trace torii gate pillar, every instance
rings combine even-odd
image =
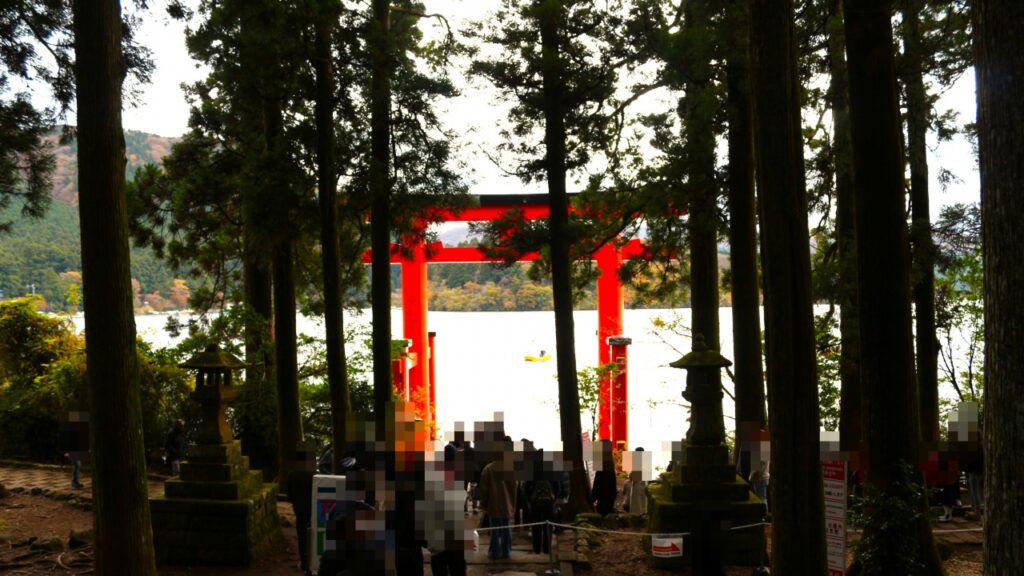
[[[598,321],[598,363],[602,366],[612,362],[620,363],[615,372],[602,380],[600,387],[600,399],[598,425],[599,438],[611,440],[613,446],[618,447],[620,442],[628,444],[628,394],[626,377],[627,367],[625,344],[613,348],[610,338],[621,337],[623,329],[623,292],[618,273],[622,260],[619,250],[612,242],[604,244],[594,255],[601,275],[597,278]]]
[[[403,315],[403,337],[412,342],[409,349],[408,394],[406,399],[412,403],[416,415],[426,423],[428,429],[434,429],[432,400],[434,396],[432,391],[433,385],[430,378],[430,351],[427,328],[427,262],[424,242],[410,242],[405,245],[412,251],[411,257],[403,258],[401,265],[401,291]]]

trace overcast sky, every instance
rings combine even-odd
[[[145,16],[139,39],[153,51],[156,68],[152,83],[144,87],[141,105],[124,111],[123,120],[126,128],[168,136],[181,136],[187,129],[188,109],[180,84],[196,81],[205,75],[205,70],[188,57],[184,45],[184,24],[167,18],[164,9],[168,0],[150,1],[151,10]],[[483,149],[489,148],[496,135],[496,125],[501,122],[502,109],[494,105],[494,94],[487,94],[482,86],[470,84],[463,88],[462,95],[443,108],[445,121],[461,137],[463,156],[473,172],[470,176],[471,193],[506,193],[543,191],[536,187],[526,189],[517,180],[503,176],[483,155]],[[932,140],[929,164],[932,180],[932,205],[933,221],[942,205],[957,202],[973,202],[978,200],[979,181],[975,160],[970,146],[963,138],[938,147]],[[458,36],[468,23],[484,19],[498,4],[498,0],[424,0],[428,12],[439,12],[447,17]],[[939,100],[939,109],[958,109],[962,121],[973,121],[975,117],[974,74],[968,73]],[[943,193],[936,177],[940,166],[949,169],[962,180]],[[435,20],[427,20],[422,25],[428,34],[444,30]]]

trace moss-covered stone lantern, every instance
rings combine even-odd
[[[155,548],[159,564],[194,565],[246,565],[280,537],[276,484],[263,484],[261,471],[249,469],[248,457],[242,455],[239,441],[233,439],[225,414],[226,407],[238,395],[238,389],[232,385],[232,372],[245,366],[240,360],[215,346],[211,346],[179,366],[196,371],[196,386],[191,398],[201,405],[201,419],[186,458],[180,468],[180,477],[168,479],[164,484],[164,495],[149,499]]]
[[[690,404],[690,427],[685,436],[689,445],[714,446],[724,444],[725,438],[722,408],[721,369],[732,365],[731,361],[722,356],[718,351],[708,348],[702,335],[698,334],[694,337],[692,351],[668,365],[674,368],[687,369],[686,387],[682,395]]]
[[[761,560],[765,542],[764,531],[760,525],[764,504],[749,490],[749,486],[737,475],[725,441],[720,370],[733,364],[716,350],[708,348],[701,336],[696,334],[691,352],[669,365],[687,370],[686,385],[683,397],[690,402],[690,425],[686,433],[681,461],[675,462],[672,472],[663,475],[661,483],[652,484],[649,489],[649,518],[648,531],[655,535],[685,534],[683,546],[678,557],[652,557],[653,563],[659,567],[690,566],[695,574],[714,576],[725,574],[723,564],[742,565],[757,565]]]
[[[222,350],[216,345],[211,345],[179,366],[183,368],[196,370],[196,385],[191,397],[200,404],[202,418],[195,439],[197,443],[206,445],[227,443],[231,441],[232,435],[226,419],[226,406],[237,397],[238,389],[232,386],[232,371],[246,367],[244,363],[231,354]]]

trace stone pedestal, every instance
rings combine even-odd
[[[161,564],[196,565],[249,565],[254,557],[280,537],[276,484],[263,484],[260,471],[249,470],[248,457],[242,456],[239,441],[191,447],[189,461],[181,464],[180,479],[169,479],[165,484],[165,496],[150,499],[151,516],[157,560]]]
[[[731,365],[730,361],[706,346],[701,335],[694,336],[693,351],[669,365],[687,370],[687,384],[682,396],[691,403],[690,426],[686,434],[687,446],[681,462],[676,462],[673,473],[663,476],[663,482],[649,487],[649,531],[655,534],[685,533],[682,557],[652,559],[656,566],[692,565],[693,573],[703,576],[725,576],[724,565],[758,565],[762,562],[765,545],[764,527],[758,526],[734,530],[734,528],[761,523],[765,512],[765,505],[736,473],[725,444],[721,402],[720,369]]]
[[[676,466],[672,473],[665,474],[663,483],[649,485],[649,533],[691,533],[683,541],[683,556],[679,558],[651,558],[655,567],[674,567],[705,563],[720,565],[759,565],[766,546],[763,526],[732,531],[733,527],[761,523],[765,512],[765,502],[750,491],[748,484],[739,477],[729,459],[728,449],[725,445],[715,446],[690,446],[686,448],[686,464]]]

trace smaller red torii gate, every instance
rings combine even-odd
[[[401,249],[393,245],[391,251],[392,262],[401,264],[401,290],[403,322],[403,337],[409,344],[393,351],[393,382],[396,392],[412,403],[416,414],[432,428],[436,421],[436,402],[434,370],[434,334],[427,329],[428,293],[427,263],[458,263],[496,261],[475,246],[447,247],[438,242],[428,245],[422,241],[408,241]],[[598,422],[600,439],[610,439],[614,446],[628,445],[628,362],[627,347],[632,341],[623,335],[623,291],[617,272],[623,260],[642,256],[645,249],[639,240],[634,239],[619,247],[610,242],[600,247],[594,257],[600,273],[597,282],[598,318],[598,365],[614,362],[620,366],[612,375],[601,382]],[[549,210],[546,193],[525,195],[478,195],[479,205],[455,211],[440,210],[431,214],[447,222],[494,221],[512,210],[519,210],[525,219],[534,220],[548,217]],[[520,256],[519,261],[531,261],[540,257],[535,252]],[[369,250],[363,260],[370,263]]]

